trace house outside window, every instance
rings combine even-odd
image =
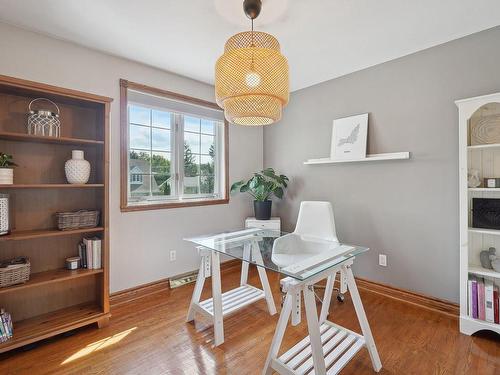
[[[215,104],[201,100],[121,80],[121,130],[122,134],[121,153],[122,160],[121,209],[125,211],[227,203],[228,199],[227,156],[227,125],[224,119],[222,110]]]

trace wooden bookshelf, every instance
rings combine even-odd
[[[109,317],[109,199],[108,195],[109,171],[109,122],[110,98],[18,79],[0,75],[0,151],[12,155],[16,165],[13,185],[0,185],[0,192],[9,194],[11,210],[11,233],[0,237],[0,261],[17,256],[29,256],[31,263],[31,278],[26,283],[0,288],[0,307],[11,313],[14,324],[14,337],[0,346],[0,353],[86,325],[96,323],[101,327],[107,324]],[[60,107],[61,137],[53,138],[25,134],[29,101],[39,97],[49,98]],[[77,245],[85,235],[99,236],[102,240],[102,270],[80,269],[71,271],[64,268],[66,257],[78,255]],[[100,211],[100,223],[98,227],[64,231],[55,230],[55,212],[95,209]],[[83,150],[91,166],[91,174],[88,185],[67,184],[64,172],[64,162],[71,158],[72,149]]]

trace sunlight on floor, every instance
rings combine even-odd
[[[138,327],[135,327],[106,338],[90,344],[85,347],[72,355],[62,362],[61,365],[63,365],[88,355],[92,353],[110,346],[114,344],[119,342]]]

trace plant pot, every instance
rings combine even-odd
[[[13,184],[13,169],[11,168],[0,168],[0,184]]]
[[[272,202],[271,200],[268,200],[264,201],[254,201],[254,206],[255,218],[258,220],[269,220],[271,217],[271,212]]]

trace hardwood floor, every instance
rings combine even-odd
[[[213,347],[213,329],[199,320],[195,326],[184,322],[193,286],[189,285],[177,289],[165,291],[113,307],[110,325],[100,330],[93,327],[82,328],[73,335],[51,339],[30,350],[18,350],[0,355],[0,374],[237,374],[260,374],[279,315],[268,316],[265,300],[248,307],[239,314],[225,319],[225,343],[219,347]],[[492,335],[469,337],[458,333],[458,319],[390,299],[361,289],[361,295],[383,364],[382,374],[500,374],[500,337]],[[336,301],[332,305],[330,319],[348,328],[360,332],[349,295],[343,304]],[[367,351],[363,348],[341,374],[374,374]],[[299,341],[306,333],[305,318],[300,326],[288,327],[284,342],[284,350]],[[224,291],[239,284],[239,269],[232,269],[222,273]],[[280,300],[278,275],[269,273],[269,277],[277,307]],[[250,282],[259,287],[257,273],[252,268]],[[210,283],[205,283],[204,297],[210,295]]]

